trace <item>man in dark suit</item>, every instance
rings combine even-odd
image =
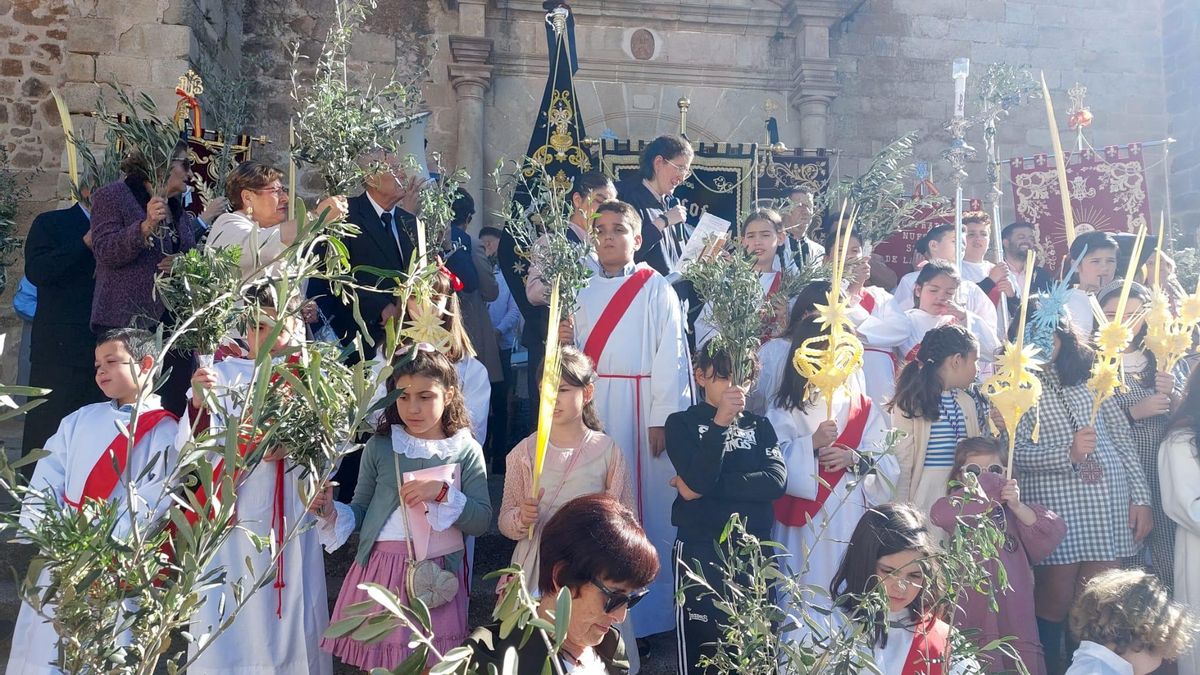
[[[94,378],[94,353],[96,338],[90,327],[95,280],[95,259],[91,249],[90,214],[80,203],[69,208],[41,213],[32,223],[25,245],[25,275],[38,289],[38,306],[32,325],[30,359],[30,386],[52,389],[44,402],[26,414],[22,447],[23,455],[42,446],[56,431],[62,418],[83,406],[104,399]],[[22,468],[27,476],[31,475],[34,464]]]
[[[343,345],[350,345],[360,336],[364,352],[369,359],[383,339],[385,311],[394,300],[393,290],[399,285],[397,279],[406,272],[415,248],[416,234],[416,213],[418,209],[418,179],[407,179],[395,168],[366,178],[364,193],[348,200],[347,221],[358,226],[362,233],[344,241],[349,253],[350,267],[367,266],[389,271],[395,274],[381,275],[361,270],[354,273],[357,284],[378,290],[358,290],[359,312],[368,332],[364,337],[351,307],[332,295],[327,283],[315,280],[309,284],[308,297],[314,299],[324,319]],[[400,166],[393,156],[387,156],[383,162],[393,167]],[[355,354],[350,360],[358,361]]]
[[[364,193],[348,199],[346,220],[360,227],[360,235],[344,239],[351,268],[366,266],[389,272],[381,275],[362,270],[354,272],[355,283],[375,290],[357,290],[359,314],[367,329],[365,336],[355,319],[353,308],[332,295],[327,281],[310,280],[307,295],[316,302],[322,318],[344,346],[352,345],[360,337],[364,358],[372,358],[385,336],[384,321],[392,314],[388,307],[396,300],[393,292],[406,272],[415,249],[420,179],[406,177],[400,168],[401,162],[393,155],[376,154],[363,160],[385,169],[366,178]],[[342,501],[350,502],[357,481],[361,452],[356,452],[344,457],[334,478],[340,485],[337,497]],[[356,348],[348,357],[349,363],[357,363],[359,356]]]

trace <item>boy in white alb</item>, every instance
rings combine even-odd
[[[579,308],[574,316],[574,341],[593,361],[598,377],[593,400],[606,432],[626,454],[639,516],[648,536],[658,549],[660,560],[670,560],[676,530],[671,524],[671,506],[676,493],[667,484],[676,474],[665,451],[665,420],[670,414],[686,409],[692,404],[690,362],[679,300],[669,282],[646,264],[633,264],[634,253],[641,244],[639,216],[633,207],[617,200],[599,205],[595,224],[596,248],[600,271],[579,294]],[[664,568],[650,588],[650,593],[632,613],[636,635],[642,637],[674,629],[673,580]]]
[[[29,486],[56,498],[59,509],[81,509],[86,500],[113,501],[120,505],[123,517],[113,534],[120,539],[129,535],[133,518],[144,524],[162,515],[171,504],[166,482],[176,464],[177,451],[174,445],[178,422],[174,415],[162,409],[158,397],[145,390],[151,385],[150,371],[155,362],[153,336],[144,330],[118,329],[103,335],[95,350],[97,385],[111,401],[87,405],[64,418],[44,449],[50,453],[38,462]],[[6,673],[26,675],[61,672],[50,664],[57,660],[58,636],[52,624],[23,602],[13,635],[12,646]],[[34,529],[47,503],[30,494],[22,505],[21,524]],[[49,573],[44,570],[37,584],[43,588],[49,583]],[[137,478],[135,489],[128,491],[122,481]],[[131,508],[127,502],[130,492],[138,498]],[[117,431],[119,424],[130,430],[131,436]],[[42,611],[52,616],[53,607],[45,606]]]
[[[276,582],[257,591],[238,612],[235,623],[215,638],[188,669],[192,675],[269,675],[277,672],[298,675],[331,675],[333,658],[318,647],[329,621],[324,564],[317,528],[308,528],[288,543],[276,563]],[[254,577],[271,564],[271,547],[259,551],[250,534],[271,539],[274,546],[293,528],[305,526],[297,521],[310,519],[298,489],[300,472],[270,448],[263,459],[248,475],[235,475],[237,527],[215,555],[211,568],[224,567],[225,583],[209,590],[191,625],[191,633],[197,637],[216,631],[236,606],[233,584],[241,583],[243,595],[249,593]],[[276,295],[269,286],[250,293],[246,303],[251,307],[245,333],[249,357],[229,357],[209,368],[199,368],[193,376],[189,399],[188,420],[195,420],[196,433],[209,429],[220,437],[227,425],[240,419],[243,397],[250,391],[256,376],[256,358],[266,349],[274,356],[288,349],[302,333],[298,297],[287,303],[283,318],[278,317]],[[268,342],[277,321],[286,322],[273,344]],[[243,454],[254,449],[251,442],[238,447]],[[191,421],[180,428],[183,434],[191,433]],[[254,575],[247,568],[246,559],[254,561]],[[190,656],[196,656],[197,644],[190,645]],[[224,474],[224,467],[218,465],[213,474]],[[211,407],[205,389],[217,404]],[[271,360],[261,366],[270,369]]]

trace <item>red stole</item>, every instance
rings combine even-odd
[[[88,499],[99,501],[107,501],[118,483],[127,464],[129,451],[136,446],[161,422],[168,419],[174,421],[179,420],[174,414],[162,409],[156,409],[137,414],[131,438],[123,433],[119,433],[106,447],[88,475],[79,500],[75,502],[64,496],[64,501],[79,511]]]
[[[943,675],[943,665],[949,652],[949,625],[937,618],[929,618],[916,626],[912,643],[901,675]]]
[[[844,476],[846,469],[831,471],[821,468],[819,472],[818,490],[815,501],[786,495],[774,501],[775,516],[778,521],[789,527],[805,526],[820,512],[831,493],[833,488]],[[864,394],[860,393],[856,398],[851,399],[846,427],[838,436],[836,443],[856,450],[861,443],[871,409],[871,400]]]
[[[626,279],[599,316],[582,350],[592,361],[594,367],[598,367],[600,358],[614,330],[629,308],[636,297],[655,272],[652,268],[646,267],[637,270]]]

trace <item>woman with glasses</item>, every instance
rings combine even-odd
[[[152,177],[162,173],[136,148],[121,161],[122,180],[99,188],[92,196],[91,244],[96,262],[95,283],[90,327],[97,336],[116,329],[134,327],[153,331],[162,323],[171,324],[171,319],[154,291],[155,274],[169,271],[173,257],[196,247],[196,217],[184,209],[182,198],[192,174],[185,141],[181,140],[175,145],[163,185],[152,184]],[[163,408],[180,415],[186,406],[186,391],[191,371],[190,355],[173,352],[166,355],[163,365],[173,373],[161,392]]]
[[[540,547],[541,557],[537,584],[542,596],[537,609],[540,617],[548,619],[554,610],[559,590],[567,588],[572,598],[569,624],[560,649],[553,655],[538,634],[525,641],[519,629],[501,638],[499,622],[477,629],[464,644],[474,652],[470,661],[485,673],[489,664],[501,671],[506,651],[512,647],[518,655],[517,675],[541,675],[548,659],[557,659],[559,667],[551,672],[570,672],[576,675],[614,675],[630,673],[630,665],[618,628],[631,608],[645,596],[647,587],[660,571],[656,547],[648,540],[633,511],[608,494],[591,494],[569,501],[547,523],[541,533]]]
[[[289,193],[282,182],[282,172],[262,162],[247,161],[238,165],[227,178],[225,194],[231,211],[222,214],[215,220],[206,245],[213,248],[222,248],[235,245],[241,247],[240,265],[244,281],[261,274],[270,276],[275,273],[275,263],[287,247],[294,243],[297,235],[297,221],[288,218]],[[345,216],[345,198],[330,197],[322,201],[314,212],[314,218],[328,208],[327,223]]]
[[[981,559],[979,563],[989,570],[991,578],[997,578],[998,564],[1007,572],[1007,585],[985,592],[972,588],[963,588],[957,598],[958,614],[954,623],[959,629],[975,629],[970,638],[981,648],[1002,637],[1012,636],[1011,643],[1031,675],[1045,675],[1045,660],[1037,632],[1034,611],[1034,567],[1054,550],[1066,535],[1067,525],[1058,515],[1041,505],[1024,503],[1016,479],[1006,479],[1006,454],[995,439],[980,437],[959,440],[947,495],[934,504],[931,513],[932,522],[952,536],[958,526],[969,528],[989,519],[1004,536],[1004,543],[993,559]],[[1016,664],[1010,656],[995,654],[989,672],[1016,672]]]
[[[642,244],[635,257],[635,262],[645,262],[663,275],[668,274],[677,262],[689,233],[686,221],[687,211],[673,194],[674,190],[690,176],[694,152],[687,140],[677,136],[660,136],[647,145],[640,158],[639,169],[633,177],[622,180],[618,186],[618,199],[634,206],[640,215]]]

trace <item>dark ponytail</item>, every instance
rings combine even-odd
[[[1054,368],[1062,386],[1074,386],[1083,382],[1090,376],[1095,356],[1094,350],[1076,331],[1072,323],[1066,315],[1061,315],[1053,330],[1053,335],[1059,339],[1059,347],[1053,362]],[[1014,316],[1010,323],[1008,334],[1010,341],[1015,341],[1016,331],[1019,327],[1026,330],[1029,323],[1033,321],[1036,314],[1041,310],[1041,300],[1037,297],[1030,297],[1026,327],[1019,326],[1020,316]],[[1041,358],[1047,358],[1049,354],[1041,354]]]
[[[808,380],[791,366],[791,358],[804,341],[823,335],[828,335],[828,330],[816,322],[815,304],[826,304],[831,286],[828,281],[814,281],[803,288],[796,298],[792,309],[786,334],[791,343],[779,389],[775,399],[775,405],[786,410],[794,410],[805,411],[810,404],[807,390]]]
[[[927,332],[920,343],[916,357],[904,366],[897,380],[895,396],[889,406],[890,411],[898,410],[908,419],[923,419],[933,422],[940,418],[940,400],[944,386],[937,371],[945,361],[955,355],[966,356],[978,349],[978,341],[964,328],[953,323],[934,328]]]

